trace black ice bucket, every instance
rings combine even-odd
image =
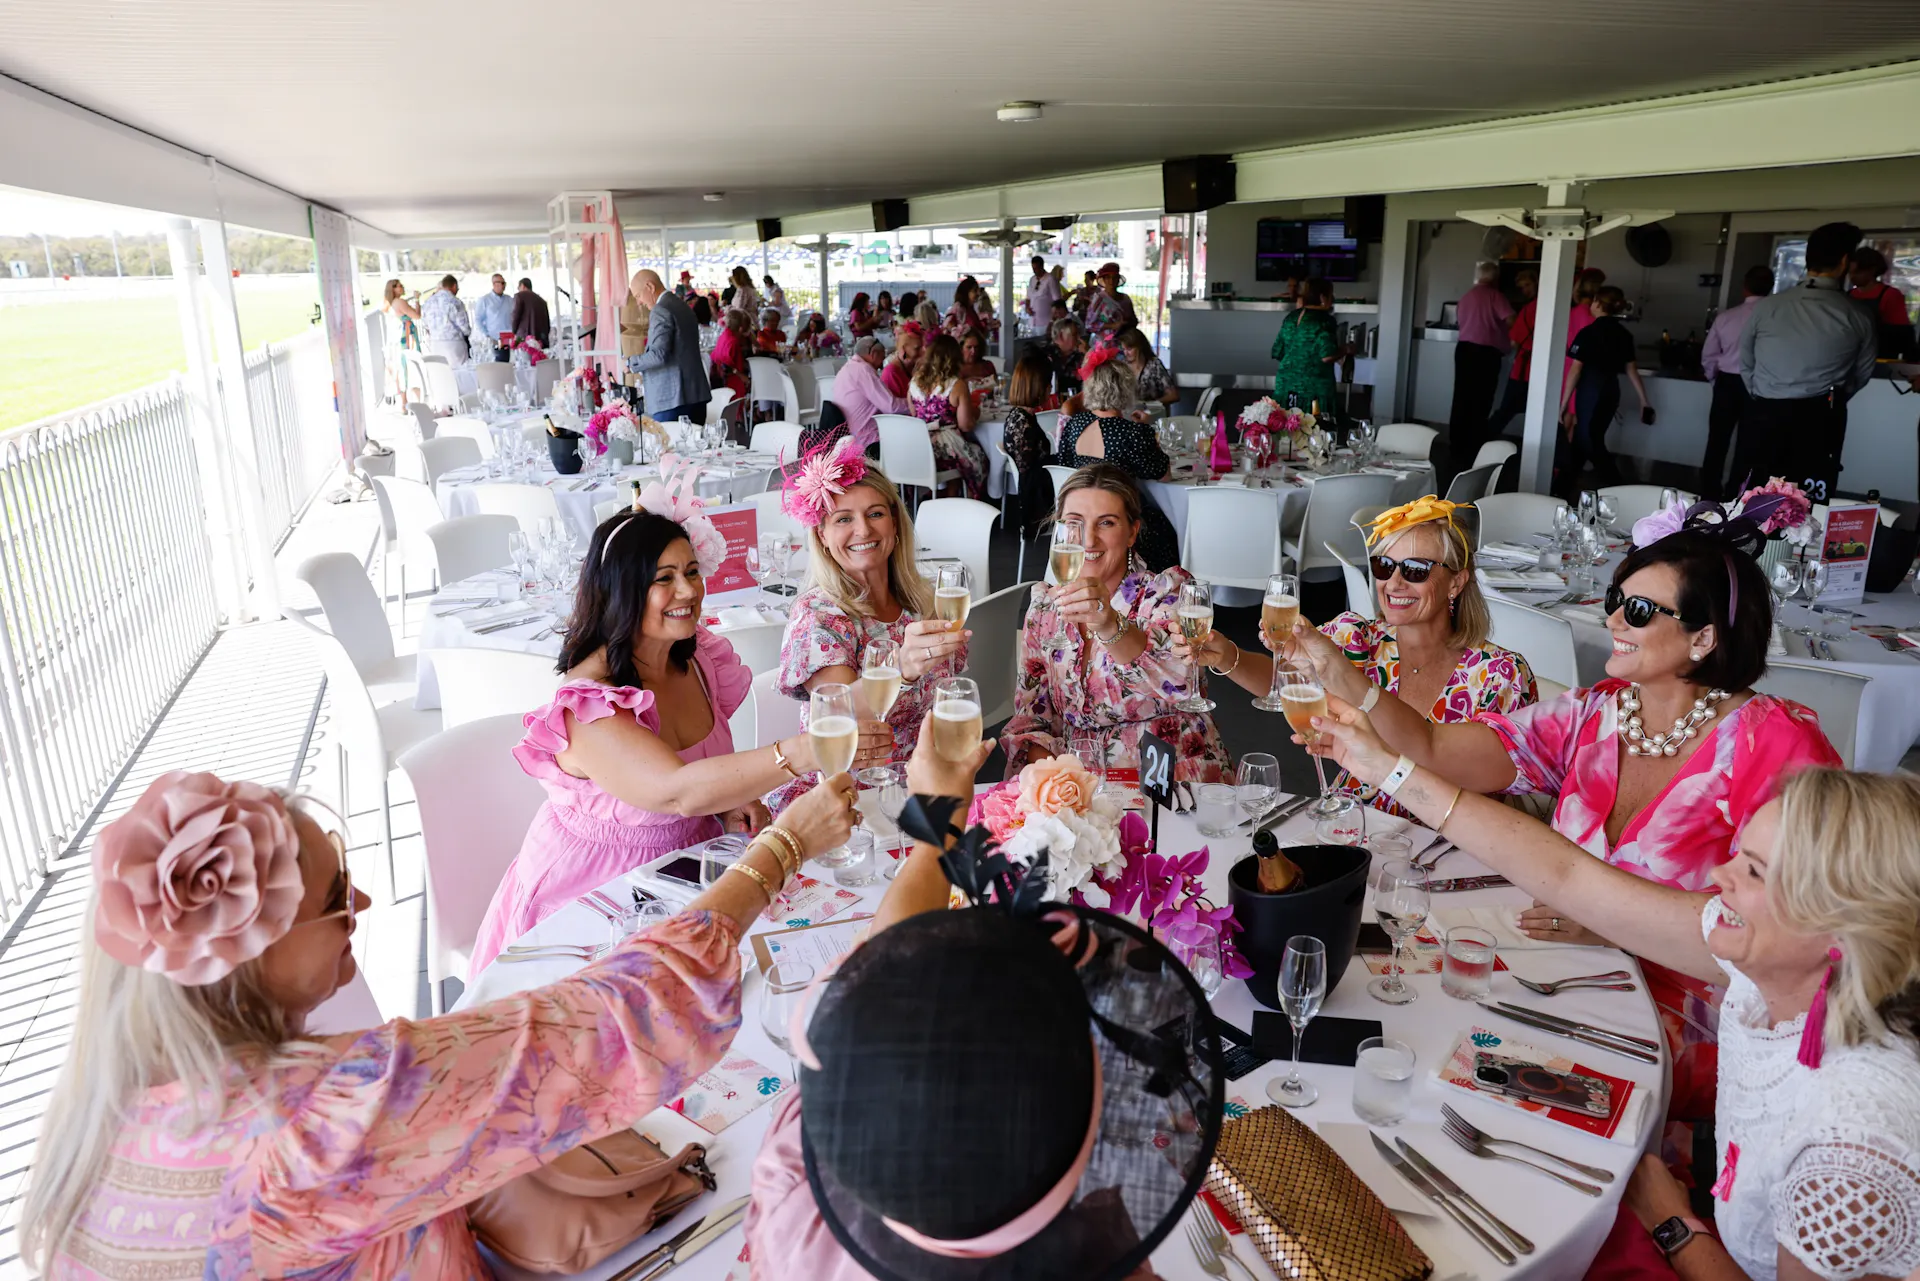
[[[1303,871],[1306,887],[1279,895],[1258,889],[1258,859],[1250,855],[1230,869],[1229,900],[1241,929],[1234,942],[1255,973],[1247,981],[1251,994],[1263,1007],[1280,1009],[1276,985],[1287,940],[1302,933],[1320,940],[1326,950],[1327,993],[1330,997],[1354,955],[1366,892],[1371,853],[1366,848],[1332,844],[1286,847],[1283,852]]]

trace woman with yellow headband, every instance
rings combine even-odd
[[[1379,514],[1371,523],[1368,541],[1379,615],[1378,621],[1347,611],[1315,631],[1309,624],[1298,629],[1314,641],[1308,659],[1340,664],[1357,697],[1364,685],[1397,697],[1436,723],[1459,722],[1486,711],[1508,712],[1537,700],[1534,678],[1523,656],[1489,643],[1490,615],[1472,571],[1471,546],[1458,505],[1429,495]],[[1197,657],[1256,695],[1269,692],[1274,661],[1267,655],[1243,652],[1216,630]],[[1376,808],[1403,815],[1391,799],[1367,786],[1356,794]],[[1269,648],[1305,646],[1307,642],[1262,635]]]

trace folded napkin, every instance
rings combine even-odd
[[[514,601],[496,607],[474,610],[463,616],[469,629],[476,629],[517,619],[532,619],[541,615],[541,611],[526,601]]]
[[[1606,625],[1606,618],[1599,610],[1585,607],[1569,607],[1559,611],[1561,616],[1571,621],[1575,621],[1602,626]]]
[[[1535,950],[1588,945],[1543,942],[1530,938],[1519,930],[1517,922],[1521,907],[1501,905],[1465,908],[1448,908],[1430,911],[1428,929],[1441,934],[1456,927],[1469,926],[1485,929],[1494,936],[1498,951]]]
[[[1542,570],[1527,571],[1501,570],[1481,568],[1477,572],[1483,584],[1495,587],[1514,588],[1559,589],[1563,586],[1563,580],[1554,572]]]
[[[491,601],[499,598],[500,583],[469,581],[443,586],[433,599],[436,605],[445,602],[460,602]]]
[[[769,621],[759,607],[736,606],[719,609],[717,617],[722,628],[739,628],[762,625]]]
[[[1242,473],[1231,472],[1220,475],[1216,483],[1222,487],[1235,487],[1244,488],[1246,484],[1246,478]]]

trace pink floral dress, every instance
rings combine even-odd
[[[1069,752],[1072,739],[1083,736],[1104,737],[1109,768],[1138,770],[1140,734],[1149,731],[1175,748],[1177,779],[1194,783],[1222,781],[1232,764],[1209,714],[1177,712],[1171,704],[1188,693],[1197,668],[1173,658],[1168,649],[1178,634],[1176,614],[1180,588],[1191,576],[1177,566],[1157,575],[1138,569],[1123,578],[1112,603],[1119,613],[1148,633],[1149,646],[1133,664],[1121,664],[1079,628],[1063,619],[1045,598],[1046,587],[1037,585],[1022,633],[1014,712],[1001,739],[1010,777],[1032,759]]]
[[[956,406],[960,397],[968,395],[964,381],[957,380],[943,391],[927,393],[916,383],[910,385],[908,394],[913,415],[929,425],[930,439],[935,457],[936,470],[957,470],[967,496],[976,500],[986,500],[991,467],[984,447],[968,433],[958,427]]]
[[[719,1059],[738,1031],[741,1005],[739,936],[731,920],[691,911],[654,926],[599,962],[558,983],[421,1023],[398,1020],[359,1035],[289,1046],[273,1065],[233,1065],[225,1097],[200,1110],[178,1083],[156,1086],[131,1104],[98,1186],[48,1276],[61,1279],[250,1281],[257,1277],[464,1279],[490,1276],[468,1227],[464,1208],[479,1197],[583,1143],[628,1126],[684,1089]]]
[[[1518,653],[1488,643],[1465,651],[1445,686],[1425,715],[1430,722],[1444,724],[1466,721],[1483,712],[1510,712],[1538,700],[1536,683],[1527,661]],[[1391,626],[1347,611],[1320,627],[1375,686],[1390,694],[1399,694],[1400,664],[1398,645]],[[1410,817],[1406,811],[1375,788],[1364,785],[1349,785],[1348,790],[1371,806],[1398,817]]]
[[[1558,794],[1552,829],[1595,856],[1645,879],[1692,892],[1711,891],[1713,870],[1732,857],[1735,838],[1746,821],[1775,794],[1784,778],[1807,766],[1839,766],[1840,760],[1810,708],[1762,694],[1710,722],[1707,740],[1690,755],[1666,788],[1628,822],[1617,845],[1609,845],[1605,827],[1618,793],[1621,752],[1618,695],[1629,683],[1610,679],[1512,712],[1489,711],[1475,717],[1497,734],[1518,772],[1511,794]],[[1712,1117],[1716,1080],[1719,989],[1643,959],[1650,992],[1659,1010],[1674,1064],[1668,1119],[1679,1122]],[[1668,1164],[1685,1165],[1691,1135],[1687,1127],[1668,1127]]]
[[[891,623],[848,612],[819,587],[810,587],[794,601],[782,646],[776,689],[802,703],[801,724],[804,730],[809,720],[807,681],[820,671],[839,665],[860,671],[867,645],[882,638],[904,645],[907,626],[922,616],[906,609]],[[933,689],[940,672],[927,674],[917,681],[905,681],[887,720],[894,737],[893,762],[903,762],[912,754],[924,715],[931,710]],[[786,784],[764,798],[775,815],[813,787],[819,775],[810,773]],[[956,672],[964,666],[968,651],[964,643],[954,662]]]
[[[513,753],[524,771],[541,782],[548,794],[486,912],[470,961],[470,974],[477,975],[508,944],[546,916],[603,882],[722,832],[720,821],[712,816],[685,817],[641,810],[605,792],[593,781],[567,773],[554,758],[569,746],[567,714],[583,724],[619,713],[630,714],[651,733],[660,732],[653,694],[643,689],[572,680],[558,689],[552,701],[523,718],[528,731]],[[734,751],[728,720],[749,693],[752,676],[725,640],[701,628],[696,634],[694,668],[712,704],[714,726],[702,742],[676,753],[685,764]]]

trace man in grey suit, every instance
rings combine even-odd
[[[638,297],[652,311],[646,346],[642,353],[629,359],[629,370],[642,374],[645,412],[657,421],[669,423],[681,417],[704,425],[711,395],[696,322],[688,303],[666,289],[658,273],[643,269],[636,276]]]

